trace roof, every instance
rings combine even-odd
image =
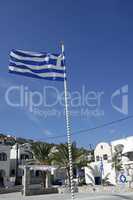
[[[30,170],[35,170],[46,171],[50,171],[50,172],[57,169],[58,168],[54,166],[44,165],[27,165],[28,168],[30,168]],[[26,166],[20,166],[20,168],[24,168]]]
[[[122,154],[126,154],[132,152],[133,152],[133,145],[132,141],[129,141],[129,140],[125,143],[124,148]]]

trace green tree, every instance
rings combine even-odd
[[[117,147],[116,149],[115,147],[115,151],[112,158],[112,168],[114,168],[116,173],[116,184],[117,182],[118,176],[120,171],[123,169],[121,157],[121,151],[118,151]]]
[[[110,173],[108,173],[103,177],[102,177],[99,167],[96,165],[91,165],[91,163],[88,163],[87,167],[90,171],[92,173],[88,174],[87,175],[87,176],[90,180],[93,186],[94,184],[95,186],[95,182],[94,177],[99,177],[100,175],[101,179],[101,183],[103,186],[106,185],[110,185],[111,184],[109,180]]]
[[[69,158],[68,145],[66,142],[65,144],[61,144],[57,147],[57,151],[54,153],[53,154],[53,163],[57,165],[60,168],[64,168],[66,170],[67,178],[69,181],[69,186],[70,184],[70,173],[69,162]],[[72,151],[73,167],[73,168],[78,169],[84,166],[86,166],[87,162],[86,155],[85,156],[85,151],[83,149],[79,149],[76,147],[76,143],[72,143],[72,147],[71,145]]]
[[[91,162],[87,164],[87,167],[91,173],[90,174],[86,174],[87,176],[90,180],[93,186],[94,184],[95,186],[95,182],[94,177],[98,177],[102,175],[101,174],[100,171],[97,165],[92,166],[91,163]]]
[[[103,186],[110,185],[111,184],[109,180],[110,173],[105,174],[107,175],[102,179],[102,184]]]
[[[33,153],[35,158],[35,162],[34,160],[33,163],[37,164],[37,163],[41,165],[51,165],[51,155],[52,145],[46,143],[42,143],[38,142],[39,143],[34,143],[32,146]],[[49,172],[43,171],[42,172],[42,179],[44,187],[46,187],[46,181],[47,173]]]

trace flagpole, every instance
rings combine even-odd
[[[66,76],[64,79],[64,89],[65,105],[65,109],[66,121],[67,135],[68,145],[69,161],[70,177],[71,193],[71,199],[74,200],[74,187],[73,172],[73,168],[72,153],[72,144],[71,133],[70,118],[69,104],[68,97],[67,81]],[[62,54],[64,57],[64,44],[62,42],[61,46]],[[64,73],[64,77],[65,75],[67,73]]]

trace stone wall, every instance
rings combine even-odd
[[[127,185],[123,186],[125,185],[115,186],[88,186],[90,185],[86,186],[78,187],[78,192],[81,193],[88,193],[86,192],[92,193],[96,192],[99,193],[103,193],[101,192],[106,193],[106,192],[109,193],[117,193],[124,192],[122,193],[127,192],[133,192],[133,188],[129,188]]]

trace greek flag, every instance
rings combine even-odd
[[[64,55],[60,54],[39,53],[25,51],[19,50],[12,50],[10,53],[9,72],[13,74],[17,74],[26,76],[36,78],[51,80],[63,81],[66,77],[65,67],[64,62]]]

